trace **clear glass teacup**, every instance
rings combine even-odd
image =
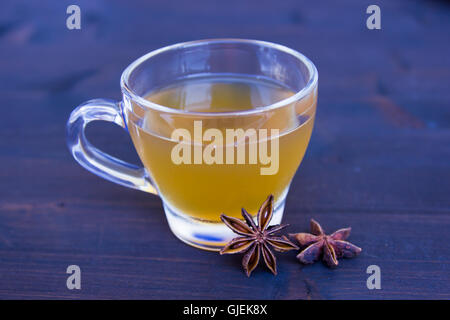
[[[302,54],[284,46],[262,41],[234,39],[215,39],[181,43],[155,50],[138,59],[125,69],[121,78],[123,100],[119,102],[103,99],[90,100],[73,110],[67,125],[67,141],[74,158],[86,169],[112,182],[161,196],[170,228],[179,239],[193,246],[208,250],[220,250],[235,234],[220,221],[221,213],[240,218],[241,207],[255,215],[259,206],[271,194],[275,196],[274,211],[271,224],[281,223],[287,193],[293,177],[306,151],[313,127],[317,100],[318,73],[312,62]],[[114,122],[128,131],[144,167],[139,167],[122,161],[104,153],[91,145],[85,137],[84,130],[87,124],[95,120]]]

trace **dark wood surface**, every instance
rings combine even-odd
[[[397,298],[450,299],[450,41],[450,3],[443,1],[377,1],[382,10],[382,30],[370,31],[365,26],[367,1],[208,1],[4,1],[0,5],[0,91],[2,111],[0,133],[0,298],[77,298],[222,299],[376,299]],[[87,172],[72,159],[65,144],[65,124],[71,111],[80,103],[98,97],[120,99],[119,79],[121,72],[130,62],[147,52],[165,45],[189,40],[219,37],[253,38],[281,43],[303,52],[314,61],[319,71],[319,104],[316,124],[307,154],[293,182],[287,201],[284,221],[291,224],[290,230],[308,231],[309,218],[314,217],[329,231],[352,225],[353,232],[349,240],[363,248],[362,256],[342,261],[338,269],[330,270],[320,263],[305,267],[296,262],[295,253],[279,255],[279,275],[275,277],[260,266],[248,280],[240,268],[240,256],[224,256],[191,248],[177,240],[170,232],[158,197],[115,185]],[[112,125],[97,123],[87,130],[91,142],[108,152],[126,160],[139,163],[127,133]],[[74,2],[82,9],[82,29],[71,31],[65,27],[66,7]],[[66,288],[66,267],[72,264],[80,265],[82,272],[82,289],[70,291]],[[382,290],[368,290],[366,268],[373,264],[380,266],[382,274]]]

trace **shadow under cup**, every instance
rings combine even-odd
[[[121,81],[123,101],[117,104],[107,100],[93,100],[77,108],[72,114],[68,124],[68,144],[76,160],[87,169],[109,180],[130,187],[157,194],[161,197],[168,222],[173,233],[184,242],[199,248],[209,250],[219,250],[236,235],[220,221],[220,214],[241,218],[240,213],[242,207],[254,216],[262,202],[271,194],[275,196],[274,211],[271,224],[281,223],[286,196],[292,179],[305,153],[313,127],[317,98],[318,77],[316,68],[305,56],[286,47],[262,41],[230,39],[219,39],[189,42],[166,47],[152,52],[135,61],[124,71]],[[193,112],[156,104],[144,98],[150,93],[183,81],[214,78],[228,77],[273,83],[293,93],[281,101],[272,101],[270,105],[244,110],[221,112]],[[138,154],[145,168],[138,168],[107,155],[90,145],[83,134],[85,125],[92,120],[112,121],[128,129]],[[178,155],[189,156],[190,162],[174,160],[174,150],[184,150]],[[213,160],[204,158],[207,149],[210,155],[218,156]],[[183,129],[184,137],[173,135],[178,129]],[[208,132],[214,134],[207,139]],[[231,132],[235,135],[227,140]]]

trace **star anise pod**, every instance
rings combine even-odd
[[[362,250],[362,249],[344,240],[347,239],[351,231],[351,227],[340,229],[330,235],[326,235],[318,222],[311,218],[310,226],[311,224],[311,233],[304,233],[290,234],[290,237],[296,239],[299,244],[305,248],[296,256],[303,264],[311,264],[318,260],[321,257],[326,264],[330,267],[336,267],[338,264],[338,258],[351,258],[359,254]]]
[[[266,265],[275,275],[277,274],[276,259],[269,246],[273,247],[276,251],[283,252],[299,248],[285,237],[280,237],[273,235],[288,226],[287,224],[268,226],[273,214],[273,204],[274,198],[271,194],[262,205],[258,211],[257,216],[258,225],[256,225],[251,216],[245,209],[242,209],[242,213],[245,223],[239,219],[222,214],[221,219],[228,227],[241,236],[233,239],[220,251],[220,254],[226,254],[245,253],[242,262],[243,267],[247,276],[249,276],[259,263],[260,255],[262,255]]]

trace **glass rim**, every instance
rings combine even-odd
[[[311,93],[312,90],[317,86],[318,78],[318,72],[315,66],[311,60],[301,53],[286,46],[270,42],[258,40],[230,38],[218,38],[216,39],[208,39],[191,41],[178,43],[160,48],[152,51],[142,56],[131,63],[122,73],[120,83],[123,93],[141,106],[167,113],[182,115],[189,115],[215,117],[248,115],[257,114],[276,109],[286,106],[302,99]],[[128,80],[135,69],[143,63],[155,56],[168,51],[181,48],[187,48],[206,44],[211,43],[231,43],[252,44],[264,47],[275,49],[289,54],[301,62],[309,70],[309,77],[305,86],[299,90],[292,96],[265,106],[253,109],[223,112],[208,112],[190,111],[172,108],[149,101],[144,98],[131,89]]]

